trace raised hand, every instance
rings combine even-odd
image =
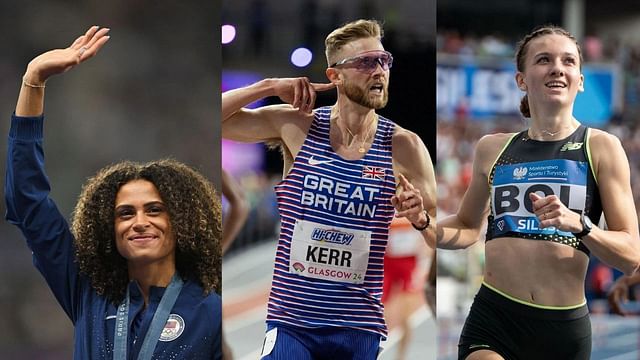
[[[27,83],[32,85],[39,86],[44,85],[48,78],[54,75],[66,72],[75,66],[94,56],[110,38],[107,34],[110,29],[105,27],[101,29],[97,26],[92,26],[85,34],[77,38],[68,48],[51,50],[40,55],[33,59],[29,64],[23,80]]]
[[[419,189],[415,188],[406,178],[403,174],[399,174],[399,190],[396,195],[392,196],[391,202],[397,212],[396,217],[406,217],[410,222],[419,227],[427,222],[426,215],[424,210],[423,199]]]
[[[23,77],[22,84],[16,107],[15,114],[18,116],[37,116],[42,114],[44,109],[44,91],[45,83],[51,76],[65,72],[73,67],[94,56],[110,38],[106,35],[109,31],[108,27],[100,30],[98,26],[93,26],[83,35],[77,38],[68,48],[51,50],[40,55],[35,58],[28,64],[26,72]]]
[[[305,77],[298,78],[284,78],[272,79],[275,93],[281,100],[289,104],[303,112],[312,113],[316,99],[316,92],[325,91],[332,89],[336,86],[331,83],[323,84],[315,83],[311,83],[309,79]]]

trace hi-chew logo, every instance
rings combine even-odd
[[[345,245],[350,245],[354,237],[354,234],[340,231],[336,230],[330,230],[319,228],[314,228],[311,235],[312,240],[331,243]]]

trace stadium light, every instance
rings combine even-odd
[[[291,55],[291,61],[295,66],[300,67],[305,67],[311,63],[313,56],[312,52],[308,48],[301,47],[294,50]]]
[[[232,25],[223,25],[222,27],[221,36],[222,40],[222,44],[228,44],[232,42],[235,38],[236,34],[236,30],[234,26]]]

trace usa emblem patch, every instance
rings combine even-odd
[[[183,333],[185,325],[184,319],[180,315],[174,314],[170,314],[170,315],[163,329],[159,340],[165,342],[172,341],[176,339]]]

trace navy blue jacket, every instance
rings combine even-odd
[[[95,292],[86,276],[80,274],[74,258],[74,239],[67,222],[49,196],[50,186],[44,171],[43,136],[43,117],[21,117],[13,116],[10,129],[5,187],[5,197],[7,208],[6,219],[21,229],[33,254],[33,263],[44,277],[56,298],[75,326],[74,359],[112,359],[116,306]],[[208,360],[221,358],[221,297],[214,293],[204,297],[202,287],[194,281],[186,281],[182,290],[171,312],[173,319],[180,319],[184,330],[178,337],[170,341],[157,341],[153,359],[179,359]],[[136,359],[154,312],[164,292],[164,288],[151,288],[148,307],[144,310],[144,301],[136,282],[131,282],[129,286],[131,294],[131,302],[129,316],[128,359]]]

